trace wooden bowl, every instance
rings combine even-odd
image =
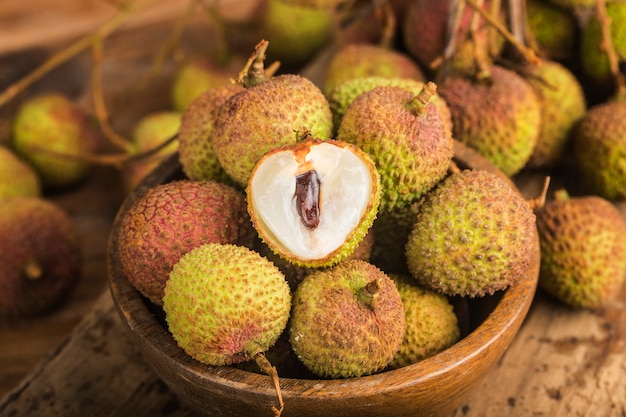
[[[463,401],[499,360],[516,335],[530,307],[536,288],[539,270],[539,245],[536,239],[532,261],[526,273],[507,289],[490,296],[467,300],[466,309],[470,314],[469,326],[463,338],[450,348],[418,363],[395,370],[358,378],[336,380],[280,378],[280,385],[285,403],[283,416],[356,417],[377,416],[449,416]],[[122,320],[146,361],[186,406],[201,413],[212,416],[272,416],[270,407],[276,403],[276,392],[270,378],[264,375],[228,366],[208,366],[195,361],[180,349],[166,328],[158,310],[135,290],[122,272],[118,254],[118,235],[120,218],[130,204],[148,188],[177,179],[184,178],[177,157],[173,156],[152,172],[121,206],[111,232],[108,257],[110,290]],[[455,162],[462,168],[483,169],[499,172],[479,155],[457,142],[455,146]]]

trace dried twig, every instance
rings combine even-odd
[[[94,32],[80,39],[52,56],[41,65],[23,78],[8,87],[0,95],[0,106],[5,104],[52,70],[90,47],[96,42],[104,39],[120,27],[132,17],[140,10],[156,2],[158,0],[141,0],[129,5],[121,10],[111,19],[106,22]]]
[[[611,33],[611,28],[612,20],[606,10],[606,0],[596,0],[596,14],[601,30],[601,49],[606,53],[609,63],[609,68],[616,84],[617,92],[618,95],[626,95],[626,81],[619,68],[619,57],[615,49]]]
[[[540,61],[535,52],[518,41],[510,32],[507,28],[503,25],[487,11],[483,8],[474,0],[464,0],[477,11],[478,11],[485,20],[500,32],[502,36],[516,48],[527,61],[533,64],[539,64]]]
[[[100,128],[104,136],[115,146],[127,152],[131,151],[132,147],[129,141],[117,134],[110,125],[108,113],[106,108],[102,86],[102,76],[101,71],[103,54],[102,49],[102,41],[99,39],[94,41],[92,49],[92,61],[91,82],[94,110],[95,115],[99,123]]]

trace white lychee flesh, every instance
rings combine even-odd
[[[336,253],[344,249],[347,243],[352,241],[356,232],[371,225],[365,219],[371,217],[372,208],[377,209],[379,196],[378,175],[371,159],[355,147],[346,143],[333,140],[322,141],[308,140],[294,146],[278,149],[267,154],[256,166],[248,184],[249,210],[261,237],[278,253],[299,263],[321,260],[328,260]],[[316,224],[313,228],[303,217],[297,205],[305,205],[312,209]],[[302,194],[302,188],[297,191],[297,178],[312,172],[312,176],[305,180],[309,193]],[[350,243],[347,251],[354,250]]]

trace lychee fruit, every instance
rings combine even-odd
[[[491,76],[485,80],[477,80],[466,75],[456,74],[447,77],[439,84],[438,93],[447,102],[452,119],[453,137],[479,152],[504,173],[511,177],[523,169],[530,158],[537,142],[541,126],[541,106],[536,93],[528,81],[513,71],[497,65],[490,68]]]
[[[23,196],[8,198],[0,200],[0,286],[0,316],[9,317],[29,317],[47,313],[65,301],[78,282],[81,275],[82,257],[77,229],[68,213],[56,204],[39,197]]]
[[[31,165],[21,158],[12,150],[4,146],[0,146],[0,200],[11,197],[24,196],[36,197],[41,196],[42,190],[42,185],[37,173]]]
[[[133,131],[131,139],[132,154],[138,156],[156,149],[177,134],[179,130],[181,122],[181,114],[176,111],[159,111],[143,116],[137,123]],[[143,157],[136,161],[130,161],[123,168],[122,175],[125,187],[128,191],[132,190],[139,185],[146,175],[150,172],[165,158],[178,150],[178,142],[172,140],[169,144],[163,147],[153,154]]]
[[[92,165],[84,158],[85,154],[96,151],[100,145],[100,138],[95,126],[91,124],[88,114],[68,98],[62,95],[53,93],[43,95],[31,98],[22,103],[15,116],[13,127],[12,146],[18,154],[35,168],[39,175],[45,188],[59,188],[75,184],[86,176]]]
[[[420,205],[414,224],[406,245],[406,256],[410,274],[422,285],[450,296],[456,295],[474,297],[490,294],[506,288],[523,275],[530,264],[536,242],[535,216],[528,202],[504,180],[495,174],[481,170],[463,170],[447,177],[427,195]]]
[[[232,96],[244,90],[243,86],[239,84],[230,84],[225,86],[209,88],[203,92],[188,105],[182,116],[178,138],[179,146],[179,158],[183,171],[188,178],[194,180],[216,180],[222,182],[228,181],[228,176],[220,165],[214,150],[211,138],[211,134],[219,107]]]
[[[596,105],[588,109],[576,125],[572,133],[573,150],[575,163],[581,175],[582,181],[593,193],[610,200],[617,200],[626,198],[626,101],[618,100],[612,100]]]
[[[416,281],[409,276],[401,274],[390,274],[400,295],[405,310],[406,324],[405,336],[399,351],[389,365],[389,369],[395,369],[418,362],[439,353],[455,344],[462,337],[457,317],[452,304],[446,296],[438,292],[417,285]]]
[[[570,197],[563,188],[555,193],[554,198],[546,203],[543,208],[537,211],[537,228],[539,233],[541,248],[541,262],[538,286],[565,304],[574,308],[593,308],[602,306],[615,297],[624,282],[626,267],[626,222],[617,208],[609,201],[599,196],[589,195]]]
[[[420,81],[425,81],[425,74],[416,62],[408,55],[395,49],[388,48],[379,44],[359,43],[348,43],[335,52],[327,66],[324,76],[323,85],[324,94],[328,95],[340,84],[351,79],[374,76],[389,78],[408,78]]]
[[[358,96],[347,109],[340,124],[337,139],[353,143],[371,156],[380,174],[382,187],[381,212],[388,212],[394,208],[407,205],[418,199],[442,179],[447,172],[453,155],[453,141],[439,107],[429,101],[436,92],[436,85],[429,81],[417,95],[400,87],[389,86],[377,87]]]
[[[364,261],[350,260],[341,263],[331,268],[317,271],[307,276],[298,287],[293,297],[293,304],[289,328],[292,348],[305,366],[318,376],[326,378],[346,378],[364,376],[383,370],[391,361],[400,348],[405,332],[405,316],[401,298],[392,280],[378,268]]]
[[[272,377],[278,396],[279,407],[273,407],[276,415],[280,415],[284,405],[280,391],[278,375],[276,369],[267,359],[264,353],[275,343],[287,325],[291,307],[291,296],[288,284],[277,267],[257,253],[245,247],[235,245],[213,243],[199,246],[184,254],[173,267],[166,285],[163,300],[163,307],[168,328],[176,342],[189,356],[202,363],[210,365],[227,365],[250,360],[255,361],[263,372]]]

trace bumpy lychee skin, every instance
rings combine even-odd
[[[367,234],[377,214],[381,195],[380,177],[371,158],[357,147],[345,142],[334,140],[320,140],[307,136],[305,140],[295,145],[274,149],[262,157],[255,166],[246,191],[249,214],[260,238],[278,255],[292,263],[308,267],[320,267],[333,265],[351,256]]]
[[[41,195],[42,191],[42,187],[41,182],[34,168],[8,148],[0,146],[0,200],[5,198],[21,196],[27,196],[36,197]]]
[[[334,11],[330,8],[317,8],[299,4],[287,0],[270,0],[265,3],[265,8],[260,12],[261,18],[260,32],[264,38],[268,40],[271,46],[269,53],[270,58],[275,59],[286,65],[301,65],[311,58],[332,39],[335,22]]]
[[[86,113],[66,97],[58,94],[47,94],[32,98],[23,103],[15,117],[13,128],[12,146],[18,154],[30,163],[37,171],[42,181],[43,186],[49,188],[59,188],[75,184],[86,176],[90,168],[90,163],[81,155],[98,150],[100,140],[95,127],[91,125]]]
[[[439,107],[429,102],[430,96],[423,102],[421,93],[417,95],[400,87],[390,86],[381,86],[368,91],[358,96],[345,112],[336,138],[354,144],[370,155],[375,162],[381,177],[382,190],[381,211],[386,213],[396,207],[405,206],[418,199],[437,183],[447,173],[453,154],[453,141],[450,135]],[[427,83],[435,88],[434,83]]]
[[[179,158],[183,171],[187,177],[193,180],[215,180],[223,182],[227,181],[228,177],[219,163],[215,154],[211,138],[211,134],[218,109],[226,100],[245,89],[241,84],[230,84],[225,86],[209,88],[202,93],[188,105],[182,116],[178,140],[179,144]]]
[[[541,260],[539,286],[562,302],[574,308],[595,308],[605,304],[615,297],[624,281],[626,266],[626,224],[621,214],[613,204],[598,196],[569,197],[563,189],[537,213],[537,224],[541,247]]]
[[[457,317],[453,307],[447,297],[440,293],[417,285],[411,277],[399,274],[389,275],[393,280],[401,297],[405,311],[406,323],[405,337],[400,349],[388,367],[395,369],[418,362],[434,355],[448,348],[457,342],[460,337],[460,330]]]
[[[535,92],[528,82],[514,72],[499,66],[492,66],[490,81],[477,81],[461,75],[450,75],[439,85],[438,92],[447,103],[452,117],[453,137],[479,152],[507,175],[512,176],[520,171],[527,163],[537,142],[541,124],[541,107]]]
[[[543,57],[561,62],[577,58],[580,36],[578,23],[574,13],[559,6],[555,6],[549,2],[540,0],[528,0],[526,3],[526,11],[528,18],[528,27],[534,39],[537,51]]]
[[[407,263],[411,274],[422,285],[449,295],[457,295],[475,297],[493,293],[506,288],[524,274],[529,265],[536,239],[535,217],[528,203],[506,181],[492,173],[480,170],[466,170],[451,175],[426,196],[420,207],[406,246]]]
[[[158,305],[162,304],[163,291],[171,269],[181,256],[193,248],[206,243],[233,243],[251,245],[253,236],[249,218],[243,193],[225,184],[209,181],[181,180],[160,185],[149,190],[135,201],[124,213],[120,223],[119,250],[122,269],[133,286],[152,302]]]
[[[329,63],[325,75],[323,86],[324,93],[328,95],[340,84],[350,79],[373,76],[378,76],[388,78],[407,78],[424,81],[426,76],[414,60],[409,56],[396,50],[373,44],[359,43],[349,43],[337,51]]]
[[[53,203],[38,197],[13,197],[0,201],[0,279],[0,316],[9,317],[25,317],[43,314],[58,306],[66,300],[81,276],[81,254],[78,233],[72,220],[66,212]]]
[[[400,296],[392,280],[378,268],[364,261],[352,260],[343,262],[332,268],[315,272],[305,278],[294,294],[292,313],[290,324],[290,341],[294,350],[305,366],[318,376],[332,378],[347,378],[372,374],[385,368],[399,349],[403,339],[405,328],[405,316]]]
[[[573,129],[573,145],[575,160],[581,176],[594,193],[610,200],[626,199],[626,101],[609,101],[590,108]]]
[[[356,97],[365,92],[380,86],[395,86],[403,88],[410,91],[416,96],[424,87],[424,82],[409,78],[393,78],[378,76],[369,76],[350,79],[336,86],[328,96],[330,107],[333,114],[333,122],[335,130],[339,128],[341,120],[347,109],[352,103]],[[450,113],[446,103],[439,95],[435,93],[431,100],[440,110],[440,112],[450,132],[452,131],[452,125]]]
[[[332,130],[332,114],[327,100],[318,87],[305,77],[293,74],[284,74],[272,77],[233,96],[221,106],[217,115],[211,136],[213,145],[218,161],[233,180],[242,186],[246,186],[250,174],[256,162],[266,153],[274,148],[296,143],[295,131],[307,130],[315,137],[323,139],[331,138]]]
[[[227,365],[253,359],[256,354],[267,351],[276,341],[286,327],[291,307],[291,294],[283,275],[276,266],[255,252],[242,246],[215,244],[201,245],[187,253],[174,265],[166,285],[163,305],[169,330],[180,347],[190,356],[203,363],[213,365]]]
[[[542,111],[540,132],[531,156],[526,166],[531,167],[541,167],[552,166],[559,162],[566,146],[571,136],[571,132],[576,123],[582,118],[586,111],[586,99],[581,84],[570,70],[556,61],[543,60],[540,64],[531,68],[527,79],[537,94]]]

